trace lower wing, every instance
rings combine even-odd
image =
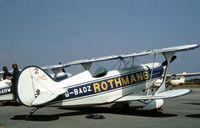
[[[185,95],[191,92],[191,90],[189,89],[179,89],[175,90],[171,90],[156,94],[151,96],[143,95],[139,95],[131,94],[123,97],[115,101],[118,102],[132,101],[141,100],[148,100],[161,99],[165,99],[178,97],[184,95]]]

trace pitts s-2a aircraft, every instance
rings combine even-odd
[[[81,65],[86,69],[83,72],[60,81],[56,81],[50,76],[41,68],[36,66],[29,66],[23,69],[19,77],[17,87],[17,97],[21,104],[30,107],[35,107],[30,113],[31,116],[38,108],[46,106],[66,106],[70,107],[79,106],[91,106],[109,103],[125,103],[130,106],[133,101],[138,101],[144,103],[143,110],[148,110],[157,109],[161,108],[164,102],[163,99],[172,98],[183,95],[187,94],[191,91],[188,89],[166,90],[165,82],[166,80],[166,76],[170,63],[174,60],[176,52],[191,50],[200,46],[197,44],[193,44],[189,45],[185,45],[167,48],[144,51],[126,54],[109,56],[75,61],[66,64],[50,66],[48,67],[56,72],[67,67],[75,65]],[[90,71],[92,64],[102,61],[109,61],[117,59],[126,66],[122,68],[108,71],[103,67],[99,68],[93,75]],[[146,56],[147,55],[154,55],[154,60],[152,63],[137,65],[133,64],[136,57]],[[155,81],[163,75],[164,73],[164,77],[163,81],[157,90],[153,92],[151,91],[151,87]],[[162,54],[166,60],[162,63],[155,62],[155,58],[158,54]],[[129,59],[129,62],[125,61],[125,59]]]

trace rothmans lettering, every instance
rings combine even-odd
[[[123,76],[107,80],[106,80],[99,82],[93,83],[93,87],[94,93],[98,93],[103,91],[107,91],[108,90],[122,87],[134,84],[141,82],[143,82],[149,79],[149,75],[147,71],[143,71],[143,72],[136,73]]]

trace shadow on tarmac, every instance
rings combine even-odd
[[[186,115],[186,117],[195,118],[200,118],[200,114],[189,114],[191,115]],[[200,103],[185,103],[183,104],[196,105],[200,105]]]
[[[200,114],[189,114],[191,115],[186,115],[186,117],[195,118],[200,118]]]
[[[104,113],[110,114],[125,115],[134,116],[151,117],[159,117],[157,118],[164,117],[173,117],[178,115],[176,114],[170,114],[161,112],[153,111],[149,111],[135,110],[134,108],[130,108],[122,109],[124,108],[118,109],[112,109],[108,107],[86,107],[82,108],[60,108],[58,109],[71,110],[75,110],[74,112],[70,112],[57,114],[51,115],[31,115],[28,120],[26,118],[27,115],[16,115],[10,119],[15,120],[20,120],[35,121],[50,121],[57,120],[61,117],[74,116],[82,115],[86,115],[85,118],[87,119],[88,115],[103,116],[102,114],[106,114]],[[97,115],[100,114],[102,115]]]
[[[59,118],[59,116],[55,115],[31,115],[28,120],[26,117],[28,115],[17,115],[9,119],[14,120],[19,120],[34,121],[49,121],[58,120]]]
[[[178,116],[175,114],[169,114],[161,112],[155,111],[149,111],[137,110],[135,109],[139,107],[123,108],[117,108],[101,107],[85,107],[83,108],[58,108],[60,109],[77,110],[81,111],[88,114],[95,113],[105,113],[112,114],[123,115],[136,116],[153,117],[169,117]]]
[[[17,102],[13,101],[1,101],[0,103],[0,107],[11,106],[19,106],[21,105]]]
[[[200,105],[200,103],[185,103],[183,104],[195,105]]]

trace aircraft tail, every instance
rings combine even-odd
[[[39,106],[47,103],[51,101],[57,97],[59,95],[64,93],[66,91],[62,88],[59,88],[58,86],[58,82],[56,82],[46,73],[40,68],[35,66],[31,66],[24,69],[21,73],[18,79],[17,90],[18,98],[21,103],[27,106]]]

